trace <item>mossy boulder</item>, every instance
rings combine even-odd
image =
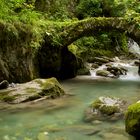
[[[140,138],[140,102],[137,102],[137,103],[130,105],[127,110],[125,118],[125,126],[126,132],[133,136],[137,138]]]
[[[8,89],[0,90],[0,100],[1,100],[5,102],[12,103],[17,103],[28,102],[36,100],[46,99],[49,98],[54,99],[63,96],[65,93],[58,81],[57,82],[56,78],[51,78],[47,79],[36,79],[26,83],[20,84],[15,84],[15,87],[9,87]]]
[[[109,71],[105,70],[97,70],[96,73],[97,76],[101,76],[108,77],[111,73]]]
[[[102,120],[117,120],[122,118],[124,114],[124,109],[126,105],[126,102],[125,101],[118,98],[112,97],[99,97],[98,99],[94,101],[86,111],[86,116],[85,120],[87,121]]]

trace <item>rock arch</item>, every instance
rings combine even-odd
[[[76,76],[77,66],[76,58],[73,54],[68,51],[67,46],[69,45],[78,39],[85,36],[90,36],[95,35],[101,31],[105,30],[106,31],[116,30],[120,32],[125,33],[139,44],[140,36],[140,30],[137,22],[134,21],[134,19],[128,19],[120,17],[112,17],[108,18],[104,17],[97,17],[95,18],[90,18],[79,21],[77,21],[66,23],[67,22],[63,23],[61,21],[61,28],[59,25],[59,31],[57,28],[56,34],[58,38],[57,43],[53,41],[55,37],[50,35],[51,33],[46,35],[45,40],[46,38],[46,45],[45,43],[41,49],[41,51],[40,56],[37,58],[40,58],[39,62],[40,66],[40,73],[41,77],[55,76],[63,79],[75,77]],[[45,52],[45,57],[41,54],[44,54]],[[51,52],[50,54],[48,50],[52,51]],[[54,53],[55,54],[57,55],[55,57]],[[53,24],[57,24],[56,22]],[[52,60],[51,64],[50,60]],[[43,74],[42,72],[43,69]]]
[[[63,32],[62,30],[59,34],[61,38],[61,42],[62,46],[67,46],[71,44],[71,43],[84,36],[88,36],[95,35],[99,32],[105,30],[105,31],[116,30],[120,32],[125,32],[125,33],[139,44],[140,44],[140,27],[139,22],[137,22],[133,19],[128,19],[120,17],[112,17],[108,18],[104,17],[98,17],[96,18],[89,18],[84,20],[73,22],[63,27]]]

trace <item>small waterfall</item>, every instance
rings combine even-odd
[[[128,80],[131,81],[129,80],[135,81],[140,80],[140,76],[138,74],[138,66],[133,65],[134,63],[134,61],[127,63],[129,62],[121,62],[117,61],[119,62],[111,62],[112,65],[116,67],[120,66],[125,67],[128,71],[126,75],[119,75],[121,76],[117,79],[124,80]],[[97,78],[101,78],[103,76],[97,76],[96,73],[97,70],[101,70],[106,69],[106,65],[107,64],[103,65],[96,69],[90,69],[91,77],[97,79]],[[90,66],[92,65],[91,63]],[[109,75],[112,76],[114,75]]]
[[[102,76],[97,76],[96,73],[97,70],[101,70],[106,68],[106,66],[104,65],[100,66],[99,68],[95,69],[90,69],[90,70],[91,77],[98,78]]]

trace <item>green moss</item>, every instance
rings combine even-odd
[[[99,100],[95,100],[91,105],[92,108],[97,108],[97,109],[101,106],[102,102],[102,101],[98,99]]]
[[[107,115],[111,115],[117,112],[119,112],[119,110],[118,106],[114,106],[116,105],[112,106],[106,105],[99,99],[95,100],[91,105],[91,107],[97,109],[102,113]],[[112,99],[113,99],[113,98],[112,97]]]
[[[6,95],[8,96],[3,96],[2,100],[6,102],[10,102],[14,101],[16,97],[14,96],[10,96]]]
[[[125,122],[126,131],[130,134],[134,136],[135,136],[139,135],[140,123],[140,103],[137,103],[133,104],[129,106],[127,111],[126,114],[125,119],[126,117]]]
[[[35,93],[36,91],[36,89],[34,88],[26,88],[27,93]]]
[[[60,85],[56,78],[52,77],[54,78],[50,78],[48,79],[42,84],[43,88],[44,89],[48,89],[55,85],[59,85],[60,87]]]
[[[103,105],[100,109],[100,111],[104,114],[111,115],[117,112],[119,112],[119,108],[116,106],[109,106]]]

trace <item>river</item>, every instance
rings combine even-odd
[[[28,107],[20,108],[19,109],[17,105],[14,109],[7,109],[7,108],[0,110],[0,140],[88,140],[119,140],[117,139],[124,140],[132,140],[134,139],[125,132],[124,120],[110,122],[106,121],[95,121],[91,123],[84,122],[84,112],[87,107],[96,99],[101,96],[109,96],[118,97],[125,100],[130,103],[132,103],[140,99],[140,80],[137,78],[132,80],[124,78],[120,79],[107,79],[103,78],[99,79],[96,79],[90,76],[79,76],[79,77],[61,82],[62,85],[66,92],[71,95],[71,96],[53,100],[54,101],[44,101],[33,107]],[[53,103],[48,108],[48,102]]]

